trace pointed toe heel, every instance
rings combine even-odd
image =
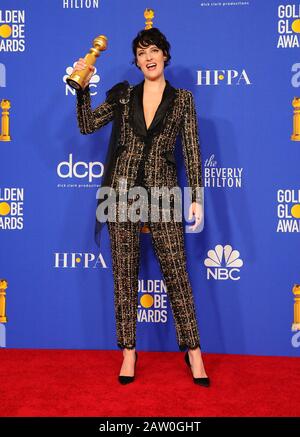
[[[119,375],[118,377],[118,381],[123,385],[131,383],[135,380],[135,376],[127,376]],[[137,352],[136,351],[135,356],[136,360],[135,358],[134,371],[137,362],[138,356]]]
[[[195,384],[200,385],[204,387],[209,387],[210,385],[210,379],[207,377],[194,377],[193,375],[193,380]],[[192,371],[190,362],[188,352],[188,350],[185,354],[184,358],[187,365],[190,369]]]

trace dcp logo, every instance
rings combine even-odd
[[[59,177],[64,178],[70,178],[74,177],[79,178],[83,178],[88,177],[88,181],[91,182],[95,178],[99,178],[103,175],[104,169],[104,165],[100,162],[94,161],[96,162],[88,162],[80,161],[73,163],[73,156],[71,152],[69,155],[69,161],[64,161],[59,163],[57,167],[57,173]]]

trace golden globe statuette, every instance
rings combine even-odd
[[[300,330],[300,285],[298,284],[294,284],[292,291],[295,297],[294,300],[294,320],[292,326],[292,331],[296,331]]]
[[[99,57],[102,51],[106,50],[107,46],[107,39],[105,35],[100,35],[93,40],[93,47],[90,48],[89,53],[85,55],[84,59],[87,64],[87,68],[80,70],[75,70],[66,80],[69,86],[77,90],[82,89],[88,75],[89,75],[90,71],[88,67],[95,64],[97,57]]]
[[[292,104],[294,108],[293,121],[293,132],[291,136],[291,140],[296,141],[300,141],[300,98],[298,97],[294,97]]]
[[[11,104],[10,100],[5,99],[1,99],[0,106],[2,110],[1,123],[0,141],[11,141],[11,137],[9,133],[9,109],[11,108]]]
[[[8,282],[4,279],[0,279],[0,323],[5,323],[7,322],[7,318],[5,313],[6,311],[6,291],[5,291],[8,285]]]
[[[154,10],[152,9],[146,8],[144,12],[144,16],[146,20],[145,23],[145,30],[149,29],[153,27],[153,24],[152,20],[154,17]]]

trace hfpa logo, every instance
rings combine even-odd
[[[226,70],[197,70],[197,85],[207,86],[212,85],[216,86],[217,85],[225,84],[226,86],[235,85],[252,85],[249,78],[244,68],[241,72],[231,69]]]
[[[231,245],[216,245],[213,250],[209,250],[207,254],[209,256],[205,259],[204,263],[207,268],[207,279],[225,280],[230,279],[235,280],[239,280],[240,267],[243,267],[243,262],[240,258],[240,254],[238,250],[233,250]]]
[[[70,252],[54,252],[54,268],[61,269],[74,269],[83,268],[85,269],[108,268],[106,263],[101,253],[100,252],[98,256],[92,253]]]

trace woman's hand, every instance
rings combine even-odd
[[[75,65],[73,70],[72,73],[75,71],[82,70],[86,68],[88,64],[86,62],[83,58],[79,58]],[[86,80],[83,85],[83,89],[89,84],[90,80],[93,75],[95,71],[95,67],[93,65],[89,65],[89,70],[90,70],[89,74],[86,79]]]
[[[188,219],[191,220],[192,220],[194,214],[195,218],[195,222],[193,225],[189,226],[189,229],[193,231],[198,227],[202,220],[203,216],[203,205],[196,202],[192,202],[189,208],[189,215]]]

